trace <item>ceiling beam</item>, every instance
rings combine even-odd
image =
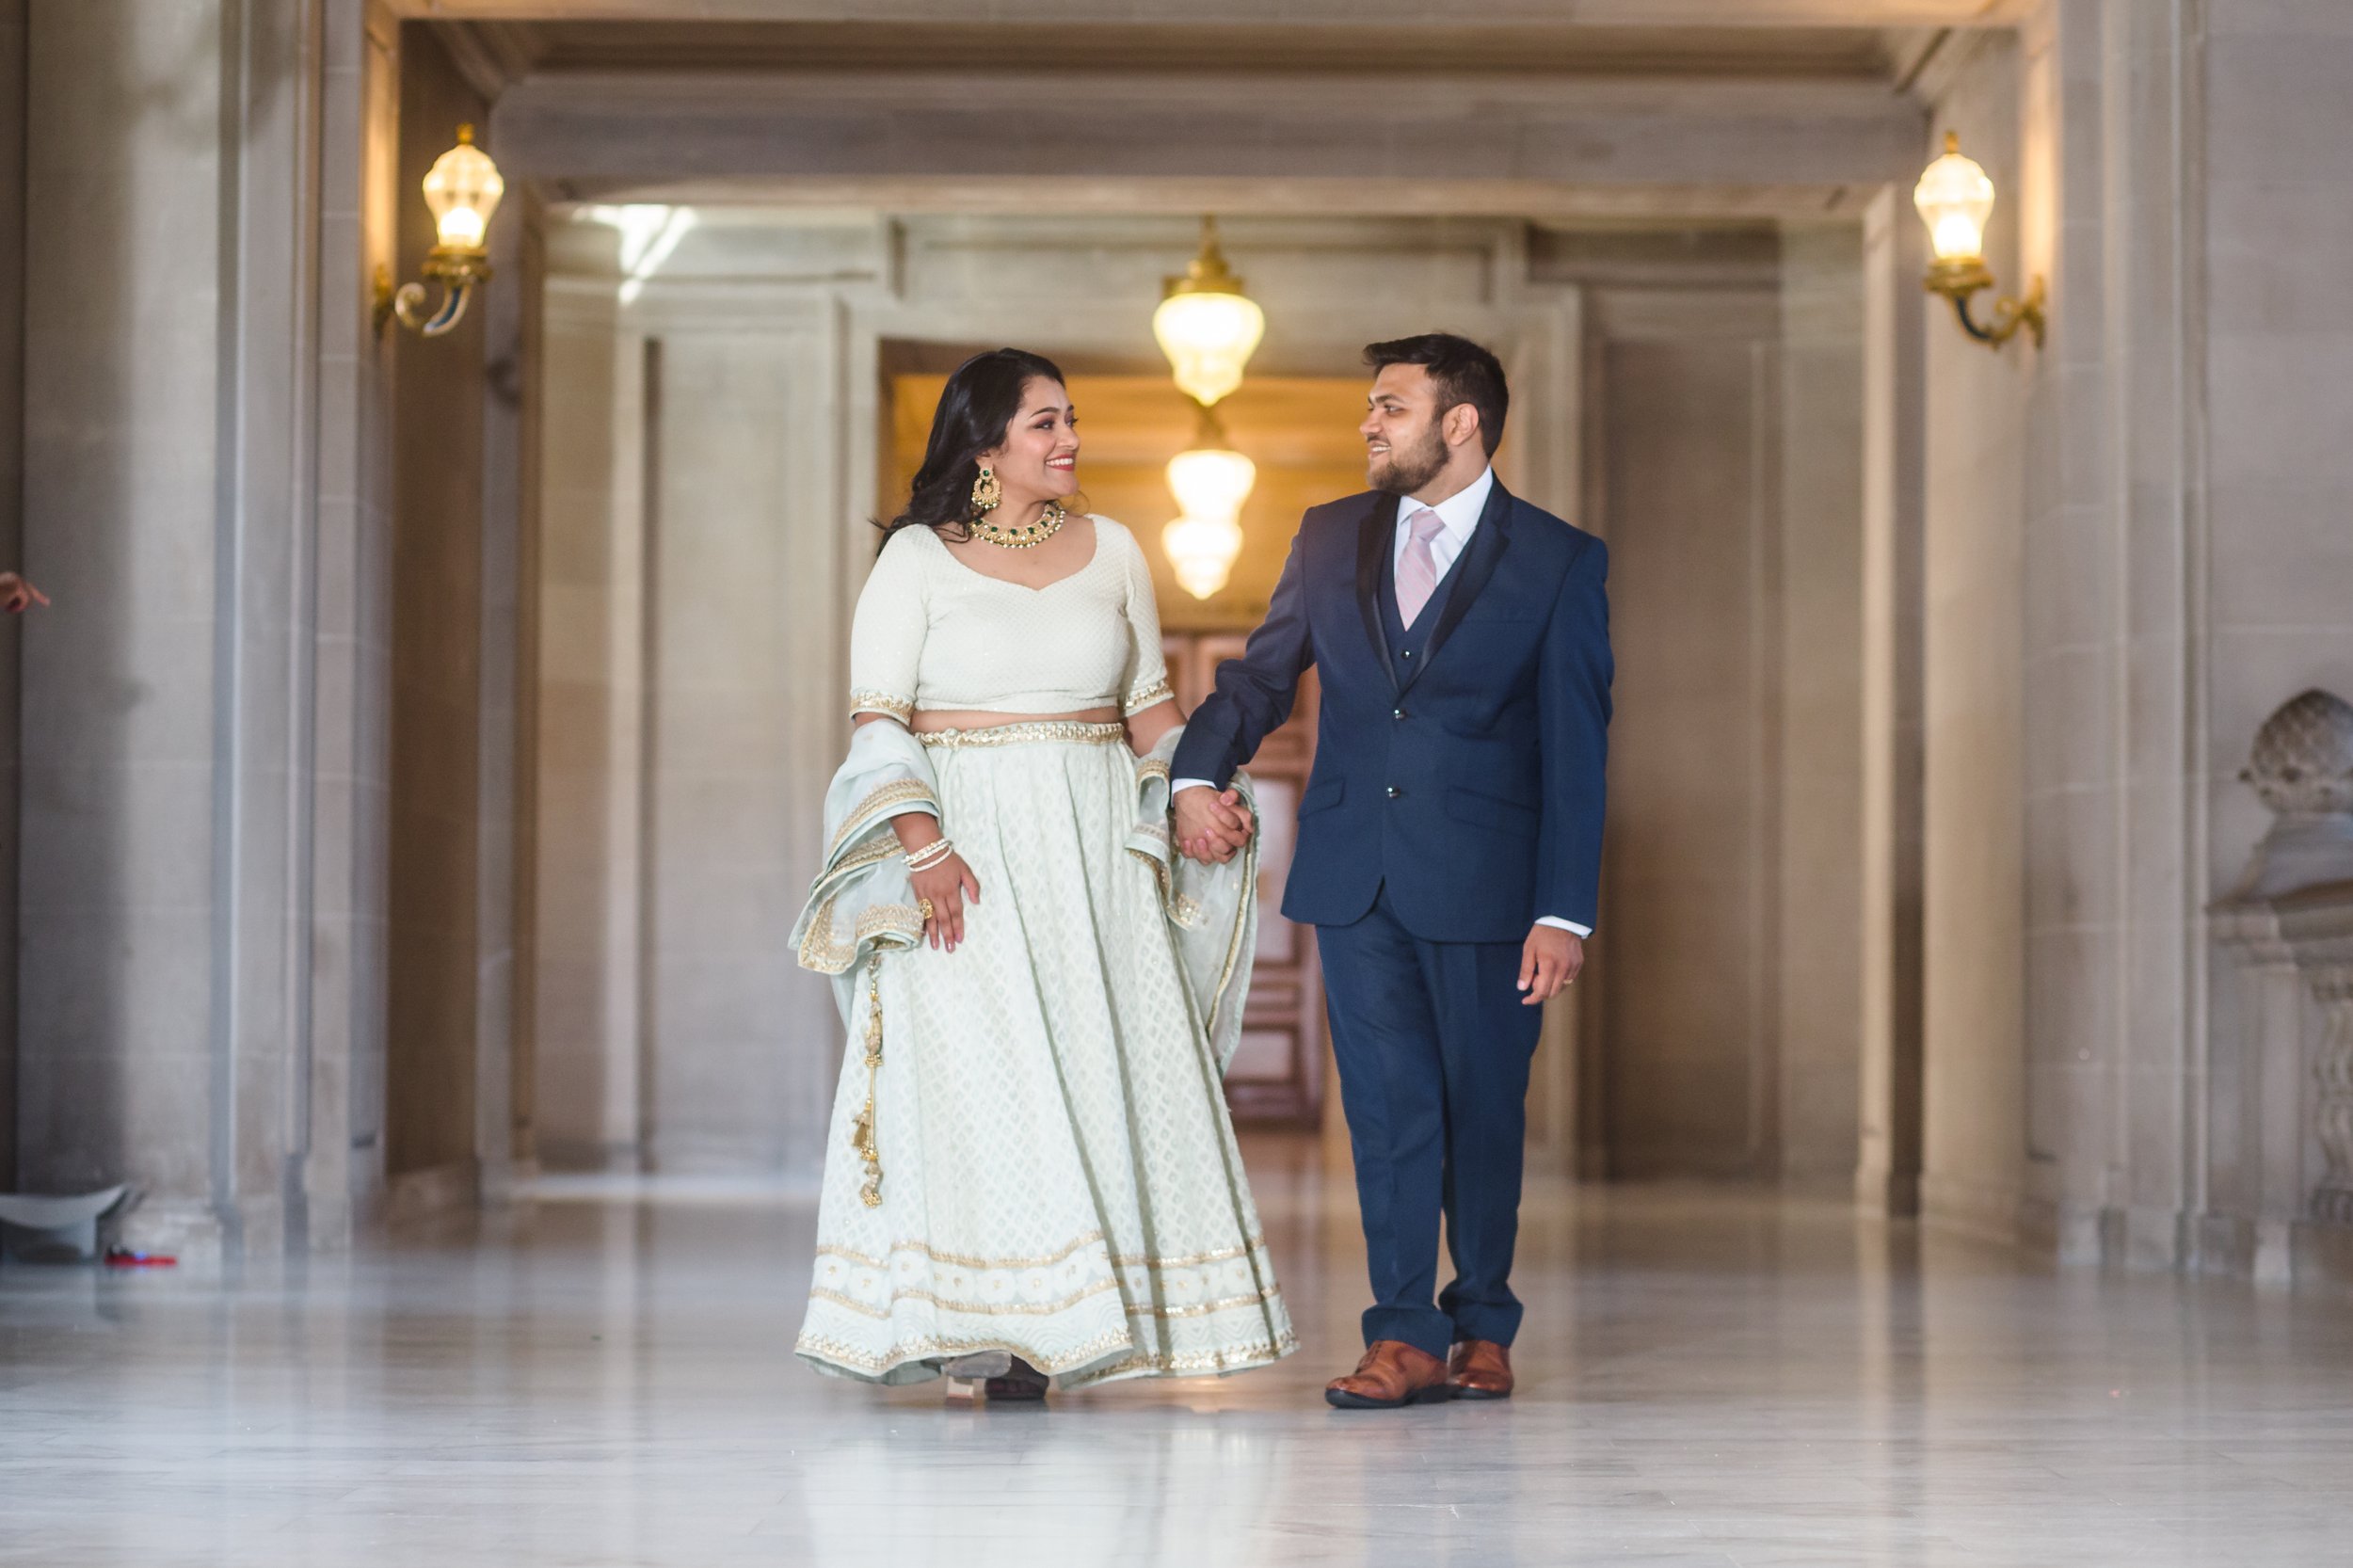
[[[492,151],[510,176],[614,186],[678,182],[916,180],[1308,181],[1361,184],[1500,182],[1606,191],[1665,187],[1839,187],[1916,177],[1927,133],[1921,106],[1877,85],[1844,83],[1356,75],[1351,78],[1170,74],[1077,79],[1016,73],[769,72],[745,74],[546,73],[526,77],[503,96],[492,118]]]
[[[1711,26],[1715,27],[2012,25],[2029,10],[2029,0],[1457,0],[1447,19],[1464,27],[1541,22],[1602,26]],[[866,22],[876,16],[873,0],[390,0],[400,14],[442,20]],[[1184,13],[1198,25],[1322,24],[1353,28],[1429,23],[1433,13],[1428,0],[1200,0]],[[1130,0],[993,0],[987,13],[994,22],[1064,24],[1140,20]],[[890,21],[910,23],[964,23],[973,16],[971,0],[896,0],[887,8]]]
[[[1792,223],[1858,220],[1879,185],[1656,185],[1602,187],[1528,180],[1236,179],[1020,176],[980,178],[806,176],[699,180],[560,178],[543,184],[551,200],[615,204],[639,202],[714,208],[875,210],[900,214],[1196,215],[1210,211],[1224,216],[1497,217],[1595,226],[1746,222]]]

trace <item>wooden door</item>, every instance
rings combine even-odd
[[[1245,1007],[1241,1040],[1226,1079],[1227,1102],[1237,1121],[1315,1128],[1321,1122],[1326,1054],[1323,1001],[1313,931],[1285,920],[1278,911],[1295,843],[1298,807],[1314,755],[1318,689],[1309,672],[1289,722],[1267,739],[1247,770],[1257,787],[1261,824],[1258,884],[1259,916],[1252,987]],[[1241,654],[1246,636],[1240,632],[1168,632],[1163,644],[1172,684],[1188,713],[1211,691],[1217,664]]]

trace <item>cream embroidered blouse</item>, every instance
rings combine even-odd
[[[1123,524],[1095,516],[1096,550],[1089,563],[1071,575],[1036,589],[984,575],[959,560],[929,527],[910,526],[890,536],[867,581],[855,612],[851,640],[852,711],[906,720],[918,710],[1043,714],[1116,706],[1127,716],[1171,697],[1150,572],[1138,543]]]

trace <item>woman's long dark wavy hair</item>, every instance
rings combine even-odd
[[[915,475],[906,507],[888,521],[877,520],[885,547],[900,529],[924,525],[952,541],[969,537],[972,518],[971,492],[978,476],[980,455],[1001,446],[1014,421],[1020,415],[1025,385],[1036,377],[1065,384],[1062,369],[1045,357],[1009,346],[974,355],[957,367],[947,379],[935,413],[923,458]]]

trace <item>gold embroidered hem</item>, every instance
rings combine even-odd
[[[1072,1385],[1120,1377],[1242,1370],[1284,1355],[1296,1343],[1225,1105],[1219,1061],[1199,1012],[1208,979],[1235,977],[1234,936],[1218,928],[1203,976],[1184,968],[1159,861],[1136,850],[1138,771],[1122,726],[1050,721],[923,737],[940,810],[983,890],[954,953],[920,946],[883,953],[877,975],[886,1036],[871,1083],[864,1056],[849,1053],[829,1131],[814,1265],[798,1352],[832,1374],[897,1384],[938,1375],[943,1362],[987,1349],[1016,1354]],[[859,1201],[863,1169],[850,1135],[871,1096],[888,1172],[875,1207]]]
[[[880,1383],[909,1382],[940,1374],[931,1370],[910,1378],[892,1378],[893,1369],[991,1351],[1003,1351],[1023,1355],[1042,1371],[1057,1375],[1096,1362],[1125,1348],[1126,1340],[1107,1336],[1097,1342],[1080,1345],[1043,1362],[1018,1345],[987,1338],[949,1340],[927,1336],[894,1344],[879,1353],[870,1352],[858,1345],[804,1332],[796,1343],[796,1352],[824,1371],[855,1376]]]
[[[1076,1387],[1142,1376],[1184,1376],[1223,1375],[1264,1366],[1295,1352],[1301,1346],[1295,1336],[1289,1334],[1212,1352],[1166,1356],[1129,1356],[1064,1379],[1064,1387]]]
[[[1123,706],[1123,715],[1131,717],[1143,711],[1160,702],[1170,700],[1174,695],[1171,685],[1165,678],[1161,678],[1130,693]]]
[[[1047,1315],[1064,1311],[1103,1291],[1117,1288],[1116,1281],[1103,1280],[1057,1302],[996,1304],[950,1301],[927,1291],[914,1290],[895,1294],[884,1307],[872,1308],[837,1292],[820,1288],[812,1289],[811,1299],[824,1301],[869,1318],[887,1320],[892,1317],[892,1308],[902,1302],[920,1303],[938,1310],[984,1317],[1000,1314]]]
[[[901,808],[918,804],[933,806],[931,786],[920,780],[903,779],[880,786],[855,807],[837,830],[828,850],[829,856],[856,838],[876,821],[897,814]],[[884,847],[888,850],[897,850],[895,841]]]
[[[904,722],[912,716],[915,707],[913,699],[877,691],[854,691],[851,695],[853,714],[860,712],[874,712]]]

